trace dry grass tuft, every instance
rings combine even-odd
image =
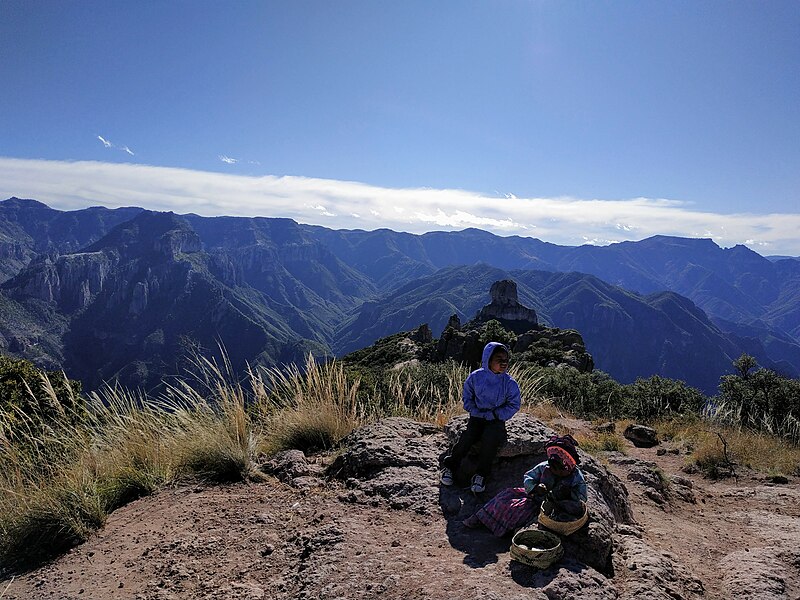
[[[453,362],[447,366],[444,374],[445,385],[438,385],[431,381],[421,386],[416,377],[416,370],[412,368],[401,369],[390,374],[389,393],[387,398],[381,400],[379,404],[386,406],[388,410],[378,411],[386,415],[395,416],[404,416],[425,422],[433,423],[442,427],[453,417],[464,412],[462,401],[463,380],[468,376],[468,368]]]
[[[527,413],[548,424],[557,419],[570,419],[574,418],[572,414],[560,408],[549,399],[541,399],[534,404],[528,404],[524,406],[522,410]]]
[[[611,451],[625,453],[628,445],[625,439],[620,435],[614,432],[602,432],[580,433],[574,434],[580,448],[591,454],[595,455],[601,452],[607,452]]]
[[[310,355],[302,372],[295,364],[285,370],[272,369],[251,373],[251,381],[256,399],[254,411],[261,423],[261,427],[269,431],[269,436],[263,435],[260,449],[269,454],[286,449],[297,449],[308,451],[332,448],[355,428],[373,416],[369,405],[359,401],[360,380],[349,381],[340,363],[333,361],[319,366]]]
[[[800,474],[800,448],[781,438],[762,433],[728,427],[695,417],[687,417],[660,421],[655,425],[661,439],[669,439],[685,448],[691,452],[689,460],[711,477],[722,477],[730,475],[737,467],[742,466],[766,474]]]
[[[16,415],[13,429],[7,422],[8,415],[0,415],[0,567],[19,568],[34,564],[86,539],[89,533],[104,523],[109,511],[185,476],[198,476],[218,480],[241,479],[251,475],[258,435],[245,409],[246,397],[240,385],[230,384],[213,362],[203,365],[205,379],[214,382],[213,393],[202,394],[186,384],[171,390],[167,397],[152,401],[118,388],[109,387],[89,397],[80,412],[66,407],[80,405],[71,401],[62,403],[45,380],[45,389],[52,390],[47,399],[53,409],[46,421],[24,415]]]

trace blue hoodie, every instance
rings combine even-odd
[[[465,381],[463,389],[463,401],[464,407],[471,416],[491,420],[508,420],[520,409],[521,397],[519,386],[515,380],[507,373],[495,373],[490,370],[488,363],[493,351],[497,347],[501,347],[508,352],[507,348],[502,344],[497,342],[489,342],[484,348],[482,356],[482,367],[472,372]]]

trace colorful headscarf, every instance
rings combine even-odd
[[[561,468],[567,473],[571,473],[577,466],[577,462],[569,452],[562,447],[553,445],[546,449],[548,460],[553,467],[560,464]]]
[[[553,457],[553,466],[562,465],[563,469],[566,473],[571,473],[576,467],[581,462],[577,450],[577,442],[570,434],[561,436],[555,435],[550,438],[545,447],[549,462]]]

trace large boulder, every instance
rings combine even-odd
[[[472,494],[467,486],[442,487],[438,480],[439,462],[465,426],[466,416],[455,417],[442,431],[435,427],[403,418],[390,418],[359,428],[344,440],[342,452],[328,469],[328,475],[344,482],[347,488],[339,497],[345,501],[414,511],[434,518],[437,514],[445,520],[446,533],[451,546],[465,552],[465,561],[480,549],[499,542],[488,533],[466,528],[462,522],[501,489],[520,486],[524,472],[545,458],[544,445],[554,431],[530,415],[518,414],[507,423],[508,438],[500,451],[484,494]],[[589,598],[608,599],[693,600],[703,597],[702,584],[672,557],[656,551],[642,540],[642,529],[634,520],[625,485],[590,455],[579,449],[582,469],[588,484],[590,521],[584,528],[562,540],[566,555],[559,563],[541,572],[512,561],[510,565],[512,578],[523,587],[540,589],[548,599]],[[303,471],[299,456],[287,456],[285,461]]]
[[[345,482],[349,490],[342,498],[354,502],[372,504],[386,504],[392,508],[407,509],[424,514],[439,512],[456,523],[475,512],[481,505],[502,489],[521,486],[524,473],[545,458],[544,445],[555,432],[530,415],[518,412],[507,424],[507,440],[501,448],[487,484],[487,492],[478,496],[469,492],[468,486],[473,460],[469,456],[462,464],[464,471],[457,474],[456,485],[449,488],[439,486],[438,473],[440,461],[466,426],[467,415],[462,415],[451,420],[442,432],[433,426],[402,418],[389,418],[358,429],[343,441],[345,449],[328,469],[330,475]],[[579,450],[589,489],[590,524],[574,534],[565,546],[573,558],[601,572],[609,571],[613,532],[617,522],[633,522],[625,486],[593,457]]]
[[[657,446],[659,443],[656,430],[647,426],[639,424],[630,424],[625,429],[623,433],[624,437],[633,443],[637,447],[647,448]]]
[[[409,509],[426,515],[438,508],[438,472],[439,458],[445,447],[445,438],[436,427],[400,417],[393,417],[359,428],[342,441],[345,449],[328,468],[329,475],[346,482],[351,491],[343,498],[354,502],[376,504],[383,502],[394,508]]]
[[[539,420],[525,413],[517,413],[513,418],[506,422],[507,438],[505,442],[498,452],[498,457],[509,458],[524,456],[540,455],[544,454],[544,446],[548,439],[555,434],[554,430],[546,426]],[[448,443],[453,446],[465,429],[470,415],[462,414],[451,419],[445,426],[444,431],[448,439]]]

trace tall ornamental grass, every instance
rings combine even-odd
[[[201,379],[212,386],[204,390],[184,384],[170,388],[167,394],[154,400],[111,386],[79,403],[64,401],[53,393],[48,399],[55,409],[47,417],[0,413],[0,568],[25,568],[86,539],[91,532],[103,524],[111,511],[130,501],[183,478],[200,477],[216,481],[242,479],[255,474],[254,460],[261,430],[248,414],[246,391],[212,362],[203,362]],[[68,407],[82,405],[79,411]]]

